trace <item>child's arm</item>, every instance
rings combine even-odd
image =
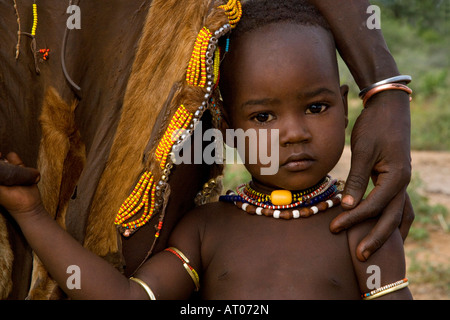
[[[0,204],[8,210],[18,223],[30,245],[46,267],[48,271],[66,293],[73,299],[148,299],[148,295],[141,285],[134,281],[129,280],[104,260],[84,248],[57,224],[43,208],[37,186],[16,186],[10,187],[0,186]],[[156,255],[152,262],[147,262],[135,276],[146,282],[153,290],[157,298],[171,299],[176,298],[188,298],[194,287],[194,284],[181,263],[176,256],[169,252],[164,252]],[[173,232],[180,235],[172,245],[176,246],[179,240],[183,244],[178,249],[189,252],[191,263],[195,268],[199,268],[199,255],[194,252],[199,247],[196,226],[189,223],[183,223],[184,228],[191,228],[196,231]],[[66,283],[72,284],[72,272],[67,271],[69,266],[76,266],[79,271],[80,288],[68,288]],[[196,223],[191,218],[189,222]],[[189,237],[187,242],[185,235]],[[0,162],[0,166],[5,164]]]
[[[366,262],[362,262],[357,258],[355,249],[361,239],[368,234],[378,220],[373,219],[362,223],[348,230],[347,235],[355,272],[357,276],[361,294],[368,293],[377,288],[396,283],[405,278],[406,266],[403,245],[403,241],[399,230],[394,231],[388,239]],[[387,294],[383,295],[375,299],[413,299],[408,287],[406,287]]]

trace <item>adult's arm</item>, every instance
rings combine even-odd
[[[411,177],[410,140],[410,121],[409,98],[405,92],[394,90],[379,93],[369,100],[365,108],[357,119],[352,132],[351,145],[352,152],[351,167],[347,180],[342,203],[343,208],[347,210],[333,221],[330,228],[333,232],[338,232],[366,219],[381,214],[379,221],[371,231],[359,244],[356,251],[358,259],[365,260],[379,248],[399,225],[402,238],[406,237],[414,217],[414,213],[406,191]],[[389,51],[381,31],[377,29],[369,29],[367,25],[369,0],[348,0],[344,1],[324,0],[308,0],[319,10],[329,23],[335,39],[338,51],[348,67],[360,89],[387,78],[400,75],[396,63]],[[376,186],[365,201],[361,202],[371,176]]]

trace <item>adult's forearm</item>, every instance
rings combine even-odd
[[[132,296],[137,291],[132,289],[128,279],[126,278],[104,260],[94,254],[83,247],[54,221],[46,212],[41,210],[40,212],[16,218],[28,242],[43,263],[49,273],[58,283],[63,290],[73,299],[116,299],[137,298]],[[67,288],[67,283],[73,272],[68,272],[68,266],[76,266],[81,287]],[[69,285],[74,283],[69,280]]]
[[[361,89],[383,79],[400,74],[399,73],[396,63],[389,50],[380,29],[369,29],[367,26],[367,19],[371,16],[367,13],[367,9],[370,5],[369,1],[365,0],[309,0],[321,13],[325,18],[330,26],[336,42],[336,45],[340,54],[353,76],[357,84]]]

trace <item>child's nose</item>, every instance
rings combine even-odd
[[[280,129],[280,144],[283,146],[290,144],[297,144],[310,142],[312,138],[312,135],[307,125],[301,116],[287,116]]]

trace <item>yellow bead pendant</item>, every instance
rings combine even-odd
[[[288,205],[292,203],[292,193],[288,190],[274,190],[271,194],[271,201],[273,205]]]

